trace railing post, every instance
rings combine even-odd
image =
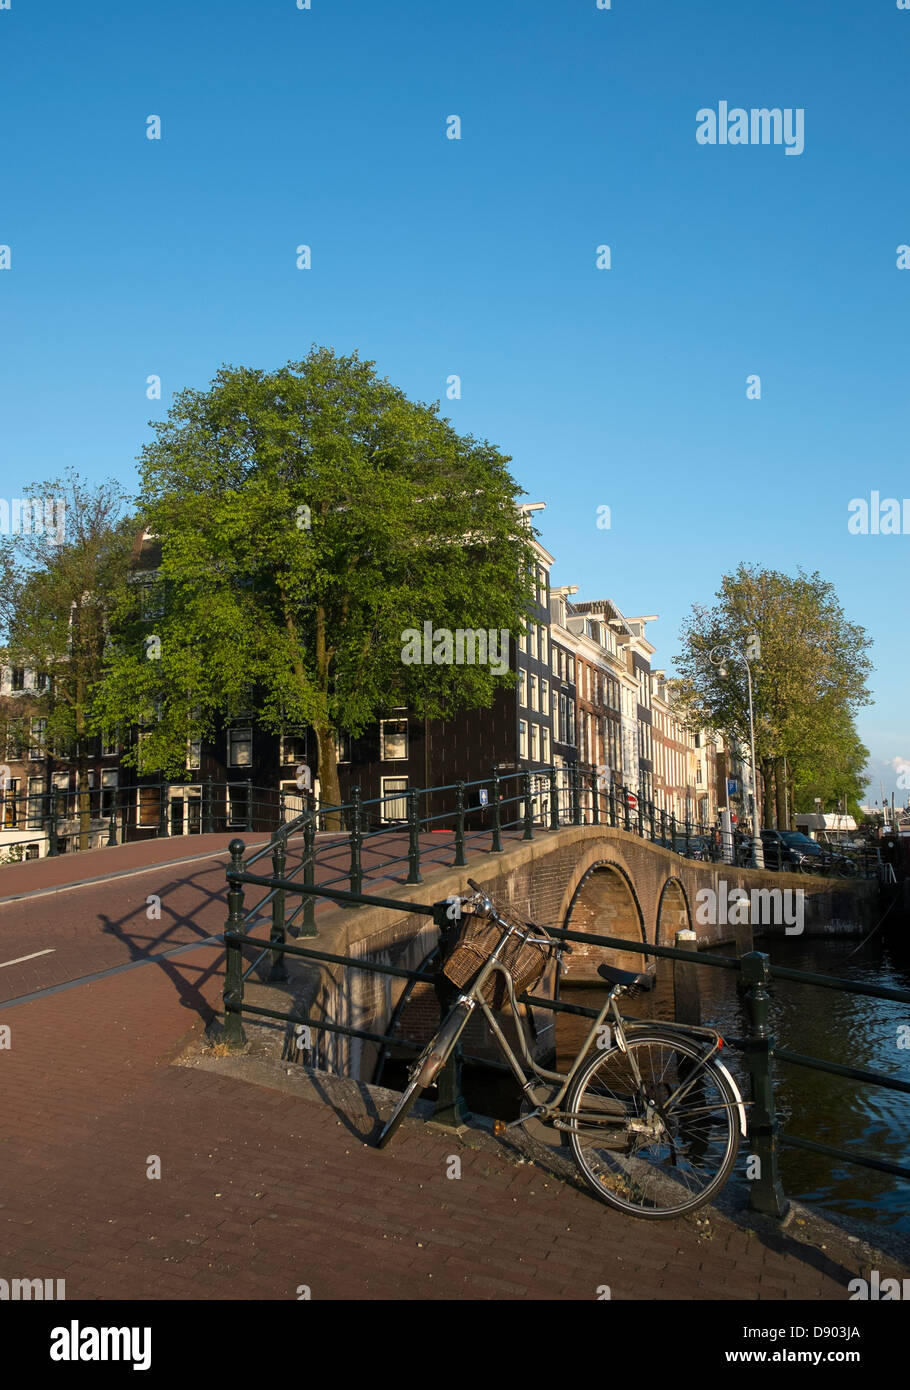
[[[167,786],[167,782],[161,782],[159,792],[159,822],[158,833],[162,838],[168,834],[168,830],[167,813],[168,809]]]
[[[492,771],[491,786],[491,791],[493,803],[493,814],[491,852],[496,853],[502,852],[501,831],[501,806],[500,801],[501,795],[500,788],[501,784],[498,764],[494,764]]]
[[[673,960],[674,1018],[677,1022],[694,1026],[701,1026],[701,1009],[698,973],[699,968],[694,962]],[[695,951],[697,947],[697,934],[691,929],[676,930],[674,944],[677,949]]]
[[[631,810],[629,802],[629,795],[628,788],[623,784],[621,789],[624,808],[624,828],[626,832],[631,833]]]
[[[640,838],[644,838],[643,801],[641,793],[641,789],[639,789],[636,802],[637,820],[637,833]]]
[[[247,791],[247,808],[246,829],[248,833],[253,833],[253,812],[252,783],[251,778],[246,779]]]
[[[592,823],[598,826],[600,822],[599,803],[599,785],[597,768],[591,772],[592,798]]]
[[[315,838],[316,816],[313,812],[304,824],[303,832],[304,838],[304,850],[303,883],[308,886],[313,886],[315,881]],[[316,935],[315,918],[315,895],[306,894],[303,909],[303,935]]]
[[[242,934],[242,925],[244,892],[242,885],[232,881],[231,874],[241,872],[245,845],[240,839],[233,839],[228,847],[231,858],[231,865],[227,872],[228,894],[228,915],[224,935],[226,951],[225,977],[223,991],[224,1021],[224,1039],[229,1047],[241,1047],[246,1040],[242,1022],[243,987],[243,963],[242,944],[234,939],[235,934]]]
[[[670,848],[674,853],[676,850],[676,840],[677,836],[676,831],[676,822],[675,813],[671,813],[670,820]]]
[[[465,851],[465,829],[464,825],[465,811],[465,795],[464,782],[459,780],[456,784],[456,815],[454,867],[462,867],[466,865]]]
[[[579,769],[577,763],[573,763],[570,768],[570,781],[572,800],[572,816],[574,825],[581,825],[581,810],[579,780]]]
[[[649,810],[651,834],[651,841],[652,843],[656,842],[656,824],[655,805],[652,799],[649,803]]]
[[[279,948],[284,946],[286,940],[285,927],[285,889],[276,890],[272,902],[272,920],[270,938],[273,948],[270,954],[271,965],[267,982],[278,982],[288,980],[289,976],[284,963],[284,952]],[[286,838],[280,833],[276,838],[272,854],[273,877],[280,879],[284,877],[286,865]]]
[[[784,1193],[778,1170],[778,1124],[775,1113],[772,1068],[774,1039],[768,1029],[768,986],[770,982],[769,957],[764,953],[752,951],[741,958],[741,971],[748,990],[745,999],[749,1016],[750,1030],[744,1048],[751,1078],[752,1111],[749,1126],[749,1140],[754,1156],[758,1161],[758,1172],[751,1184],[750,1209],[779,1218],[784,1216],[789,1208],[789,1203]]]
[[[363,875],[361,853],[362,841],[361,818],[361,791],[359,787],[355,787],[352,792],[352,826],[349,837],[351,859],[350,864],[350,891],[358,895],[362,892]]]
[[[212,780],[210,775],[206,780],[203,786],[202,829],[204,833],[209,834],[213,833],[213,807]]]
[[[617,824],[617,815],[615,787],[611,777],[609,789],[609,811],[611,828],[616,828]]]
[[[531,797],[531,773],[526,770],[523,774],[524,822],[523,841],[533,840],[533,827]]]
[[[690,834],[690,823],[687,815],[685,822],[685,853],[687,858],[691,857]]]
[[[419,833],[420,829],[419,818],[418,793],[416,789],[410,788],[407,794],[407,814],[409,833],[409,847],[408,851],[409,871],[406,882],[410,884],[418,884],[422,882],[422,877],[420,873],[420,850]]]
[[[557,774],[555,765],[549,769],[550,825],[550,830],[558,830],[560,825]]]
[[[107,847],[111,847],[116,846],[116,810],[113,810],[109,818],[108,834],[107,843]]]
[[[435,1122],[453,1128],[460,1128],[470,1119],[461,1090],[462,1072],[462,1047],[459,1041],[438,1076],[433,1118]],[[436,993],[440,1008],[440,1023],[446,1018],[459,991],[443,973],[442,966],[454,943],[461,925],[460,920],[449,918],[449,903],[445,901],[434,904],[434,922],[440,934],[440,963],[436,981]]]

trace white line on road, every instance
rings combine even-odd
[[[12,960],[0,963],[0,968],[3,968],[30,960],[46,954],[55,953],[55,948],[49,948],[44,950]]]

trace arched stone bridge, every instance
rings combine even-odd
[[[466,892],[469,875],[519,915],[540,925],[672,946],[677,929],[694,929],[699,950],[734,939],[734,931],[722,914],[722,900],[736,889],[802,892],[802,930],[817,934],[833,921],[859,931],[872,926],[878,884],[867,881],[834,881],[813,876],[783,874],[689,860],[624,830],[603,826],[571,826],[507,846],[502,854],[470,854],[468,868],[435,870],[419,885],[394,890],[404,900],[431,903]],[[341,910],[320,914],[317,946],[320,950],[415,969],[420,968],[437,942],[436,928],[424,917],[366,906],[354,912]],[[398,979],[330,966],[309,972],[309,985],[300,997],[312,1014],[366,1030],[385,1031],[404,987]],[[622,968],[644,969],[645,959],[640,953],[575,944],[568,978],[577,984],[596,978],[596,966],[604,959]],[[319,1065],[362,1076],[371,1046],[326,1034]],[[409,995],[407,1035],[414,1037],[421,1010],[428,1028],[439,1019],[433,987],[418,984]],[[699,921],[702,889],[711,889],[720,908],[713,921]],[[769,927],[770,935],[785,936],[785,924]],[[363,888],[392,897],[386,886]]]

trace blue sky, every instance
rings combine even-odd
[[[649,634],[671,670],[681,620],[740,561],[821,571],[874,640],[874,702],[859,719],[877,781],[883,764],[910,757],[907,583],[910,536],[848,535],[847,504],[854,497],[907,495],[910,272],[897,270],[897,246],[910,242],[910,15],[891,0],[724,0],[616,0],[604,11],[591,0],[369,0],[256,0],[157,0],[155,6],[15,0],[0,16],[0,243],[11,246],[12,268],[0,276],[0,496],[70,464],[93,480],[115,474],[131,485],[150,417],[164,416],[173,390],[206,385],[222,362],[274,367],[322,342],[375,359],[379,370],[417,399],[441,399],[456,428],[496,442],[532,501],[546,501],[541,540],[557,558],[554,581],[578,584],[581,598],[612,597],[627,614],[660,613]],[[805,150],[696,143],[696,112],[720,103],[805,110]],[[146,377],[162,376],[162,401],[146,400]],[[295,268],[299,243],[312,246],[312,270]],[[762,400],[746,400],[748,375],[761,375]],[[444,400],[449,375],[462,378],[461,400]],[[462,140],[446,140],[447,116],[461,117]],[[146,139],[148,115],[161,116],[162,140]],[[611,246],[612,269],[595,268],[598,245]],[[611,506],[612,529],[597,529],[597,506]]]

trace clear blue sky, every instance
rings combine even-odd
[[[18,496],[26,483],[70,464],[92,479],[116,474],[133,483],[136,453],[176,388],[206,385],[222,361],[275,367],[319,342],[374,358],[381,372],[419,400],[444,399],[449,374],[462,377],[462,399],[444,404],[456,427],[497,443],[532,500],[547,501],[541,538],[557,558],[555,582],[578,583],[582,598],[612,597],[626,613],[657,613],[658,662],[671,668],[680,621],[693,602],[710,602],[721,574],[741,561],[821,571],[874,640],[874,703],[859,720],[875,767],[909,755],[907,585],[910,536],[849,536],[846,505],[854,497],[909,495],[910,272],[896,269],[896,246],[910,242],[910,15],[890,0],[761,0],[616,0],[604,11],[591,0],[313,0],[310,12],[290,0],[156,0],[156,4],[16,0],[0,16],[0,242],[12,246],[12,270],[0,273],[0,496]],[[731,106],[804,108],[805,148],[697,145],[695,112],[724,100]],[[295,269],[297,244],[312,246],[312,270]],[[146,377],[162,376],[162,402],[146,400]],[[612,270],[594,268],[598,244],[611,245]],[[761,375],[762,400],[746,400],[746,377]],[[162,117],[162,141],[146,140],[148,115]],[[612,530],[596,529],[597,505],[612,507]],[[445,139],[447,116],[462,118],[462,140]]]

